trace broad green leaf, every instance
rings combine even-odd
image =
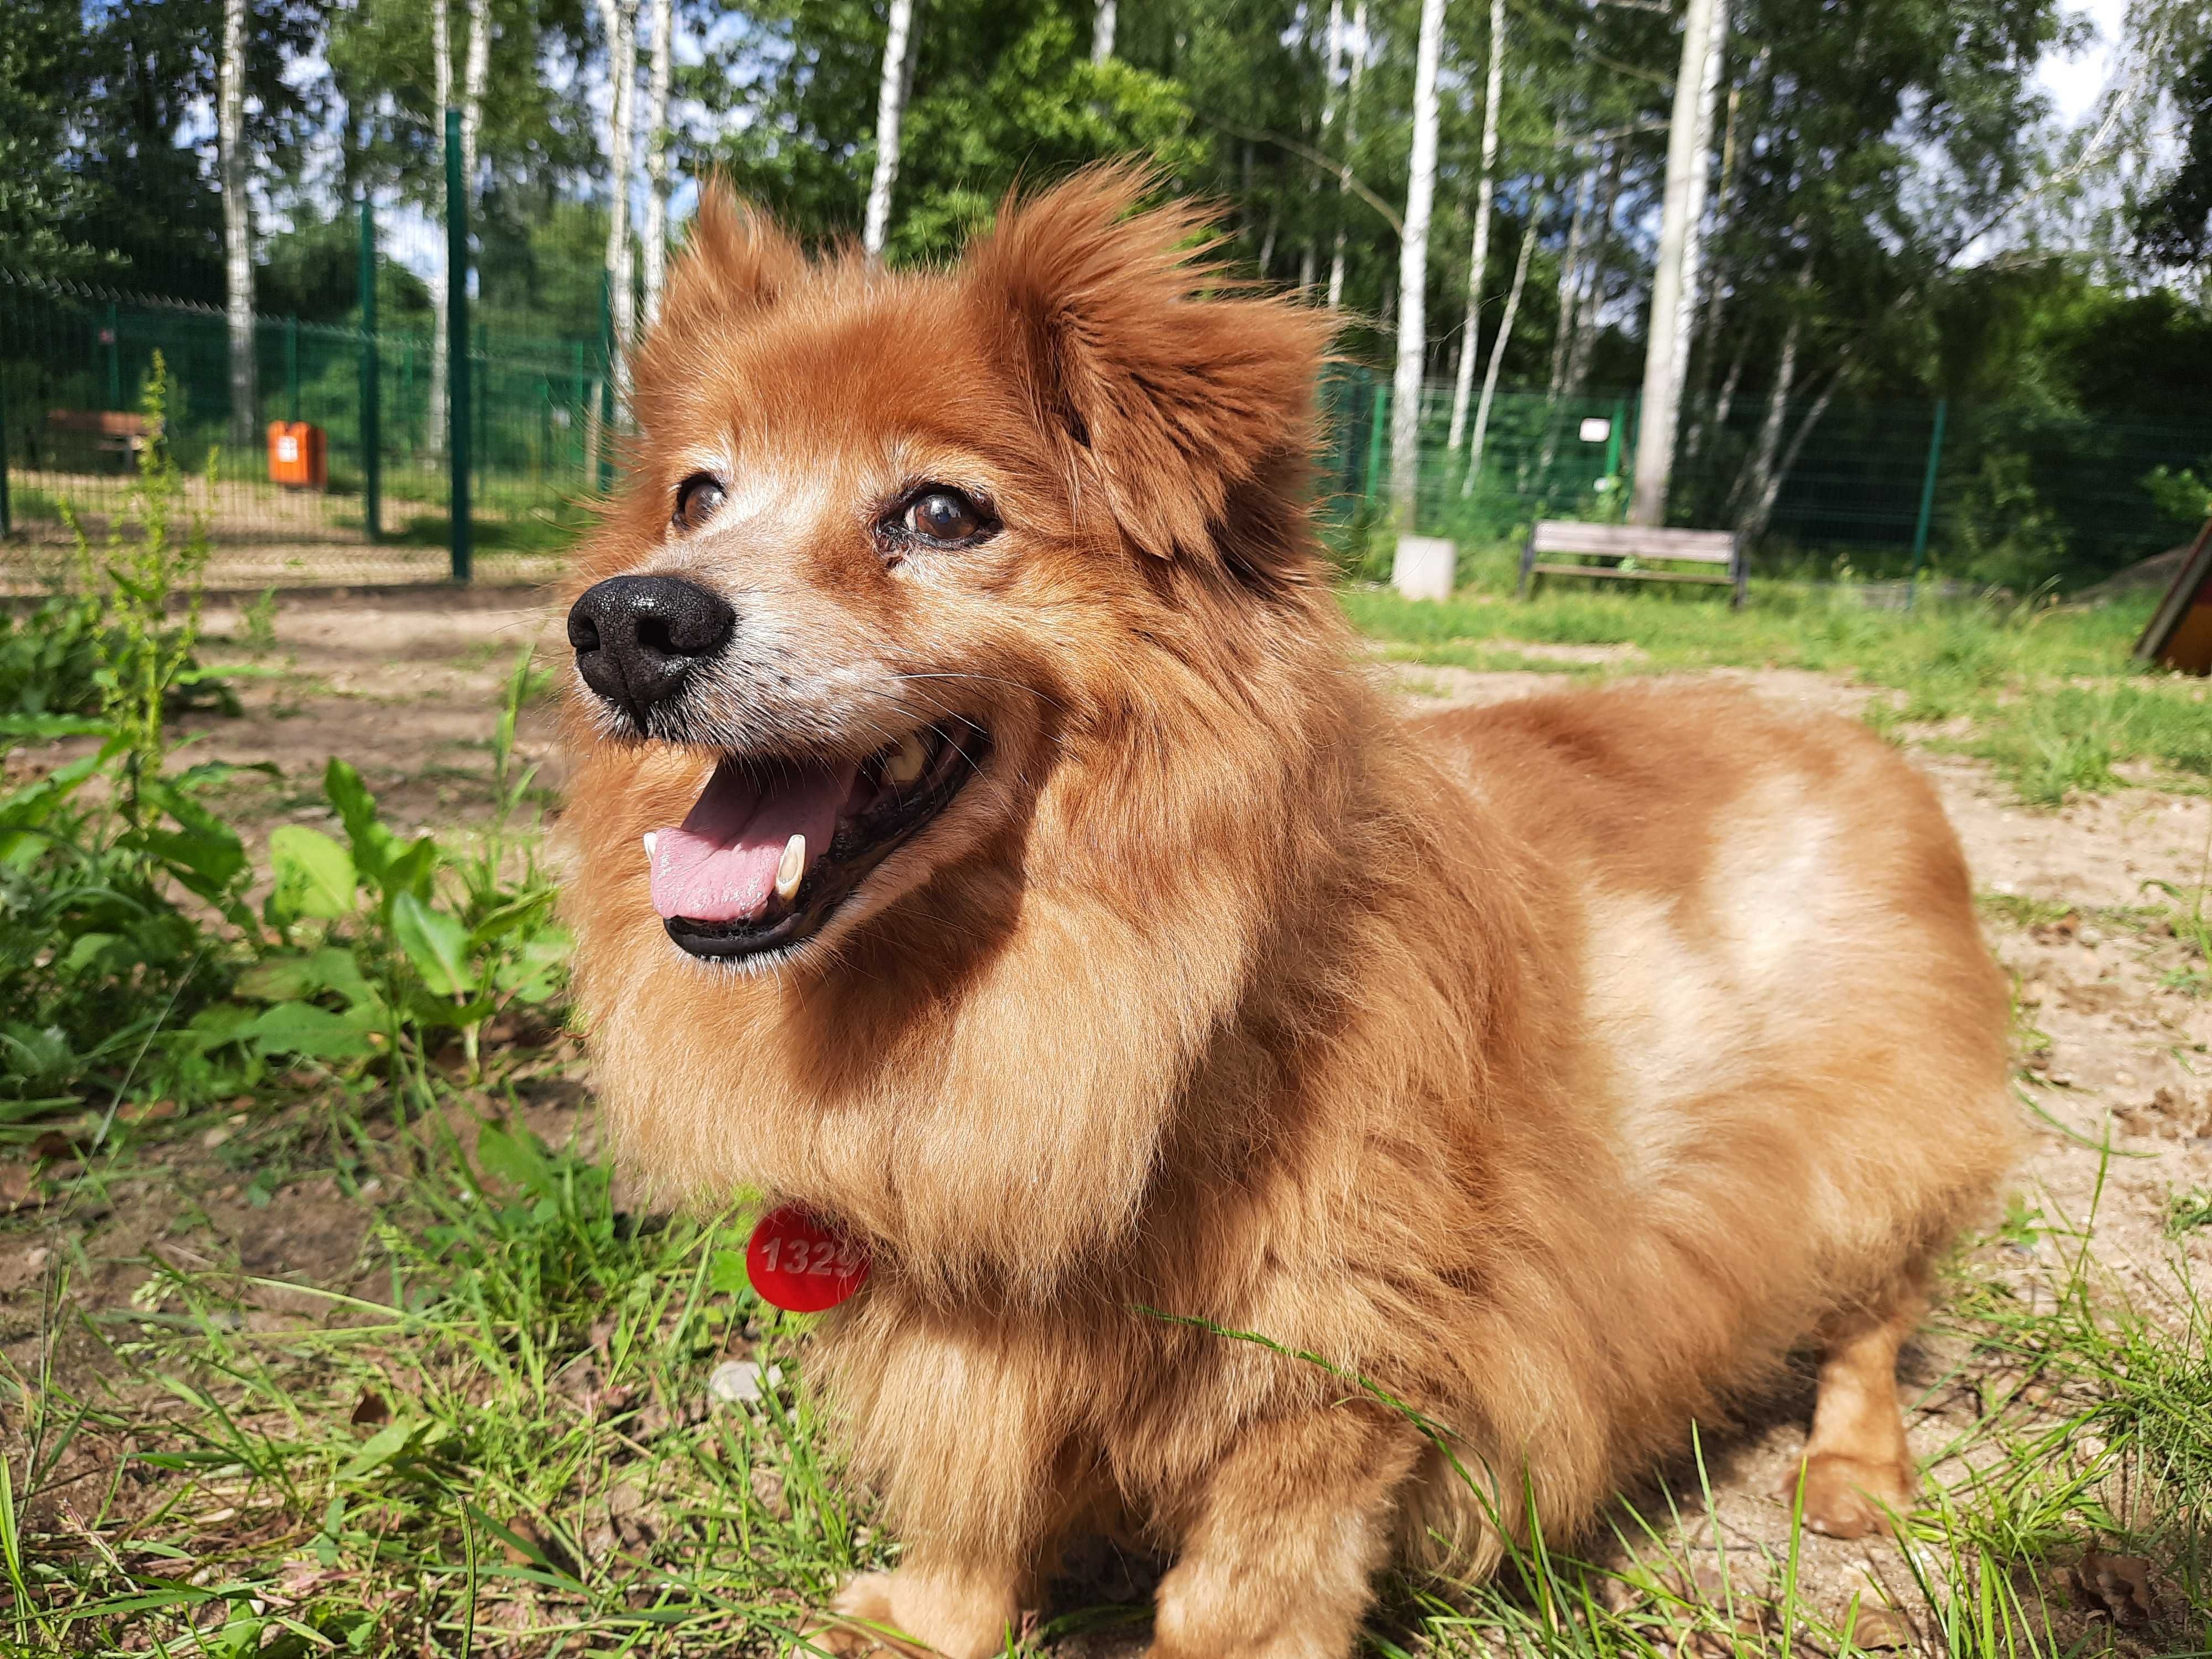
[[[338,1472],[336,1478],[342,1482],[359,1481],[375,1472],[406,1449],[418,1425],[414,1420],[402,1418],[380,1429],[359,1448],[353,1458]]]
[[[82,717],[52,714],[9,714],[0,716],[0,740],[45,740],[73,736],[112,734],[112,727],[106,722]]]
[[[309,953],[273,954],[241,974],[238,984],[241,994],[271,1002],[310,999],[326,993],[336,993],[351,1006],[375,1004],[379,1000],[350,951],[332,945]]]
[[[375,800],[355,767],[334,757],[327,763],[324,781],[325,793],[339,816],[351,845],[355,860],[363,876],[380,888],[386,884],[386,870],[398,846],[398,839],[380,817]]]
[[[263,1054],[289,1054],[319,1059],[356,1058],[375,1052],[362,1022],[303,1001],[281,1003],[265,1011],[238,1033]]]
[[[538,1144],[527,1130],[513,1134],[495,1125],[488,1125],[480,1131],[477,1149],[477,1161],[485,1174],[497,1176],[519,1190],[536,1197],[558,1197],[560,1184]]]
[[[744,1252],[722,1249],[713,1253],[709,1265],[709,1286],[714,1291],[728,1294],[743,1294],[750,1290],[750,1282]]]
[[[412,892],[402,891],[392,896],[392,923],[393,936],[428,988],[438,995],[453,996],[469,987],[467,933],[458,920],[427,903]]]
[[[345,849],[326,835],[305,826],[287,824],[272,831],[268,843],[276,883],[271,902],[289,915],[334,919],[351,914],[356,907],[357,878],[354,860]]]
[[[380,880],[387,905],[396,894],[405,891],[425,902],[430,897],[432,884],[441,860],[440,848],[433,836],[422,836],[391,857]]]
[[[72,975],[82,972],[91,964],[117,940],[118,935],[102,932],[89,932],[78,936],[70,945],[60,965],[63,972]]]

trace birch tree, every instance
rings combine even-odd
[[[478,195],[478,162],[484,100],[488,79],[492,28],[489,0],[468,0],[469,38],[465,59],[461,120],[462,185],[465,198],[472,207]]]
[[[1548,386],[1548,400],[1555,402],[1565,389],[1569,351],[1577,319],[1575,311],[1579,292],[1583,239],[1600,167],[1595,158],[1582,173],[1570,220],[1569,232],[1559,268],[1558,285],[1558,321],[1555,328]]]
[[[867,201],[863,246],[870,262],[879,262],[887,234],[891,199],[900,160],[901,130],[909,81],[915,0],[891,0],[886,42],[879,84],[876,161]]]
[[[445,453],[447,434],[449,279],[445,238],[440,237],[437,258],[428,282],[433,314],[427,436],[428,452],[434,456]],[[431,36],[434,76],[434,106],[432,115],[434,149],[443,143],[445,112],[453,106],[453,70],[449,0],[433,0]]]
[[[1511,337],[1526,283],[1545,204],[1540,197],[1533,203],[1495,340],[1492,347],[1469,445],[1469,456],[1462,489],[1462,496],[1473,495],[1481,471],[1488,428],[1505,354]],[[1466,351],[1470,356],[1474,350],[1474,337],[1470,333]]]
[[[1096,0],[1091,56],[1092,64],[1098,64],[1105,63],[1114,53],[1117,24],[1117,0]]]
[[[644,320],[649,328],[658,319],[665,271],[667,212],[670,195],[668,109],[672,70],[672,0],[653,0],[651,59],[647,117],[647,165],[649,185],[642,241]]]
[[[1471,251],[1465,325],[1466,343],[1461,352],[1447,448],[1456,454],[1463,441],[1480,331],[1480,302],[1494,207],[1506,21],[1504,0],[1491,0],[1489,57],[1476,210]]]
[[[1352,27],[1352,36],[1348,78],[1342,94],[1343,153],[1348,162],[1356,137],[1358,103],[1362,81],[1370,48],[1368,0],[1357,0]],[[1346,176],[1339,174],[1339,202],[1327,301],[1329,310],[1340,309],[1346,276],[1347,229],[1344,219],[1344,198],[1348,189]]]
[[[1423,0],[1416,68],[1407,193],[1401,246],[1396,360],[1392,404],[1390,477],[1392,508],[1401,533],[1413,529],[1419,461],[1419,424],[1425,347],[1425,287],[1428,245],[1437,163],[1438,101],[1437,87],[1445,0]]]
[[[1726,19],[1724,0],[1689,0],[1670,125],[1658,253],[1649,320],[1639,429],[1629,521],[1645,526],[1664,525],[1688,356],[1688,334],[1697,295],[1696,271]]]
[[[635,40],[636,0],[601,0],[601,11],[609,41],[610,72],[610,194],[609,228],[605,263],[611,319],[611,370],[618,402],[626,404],[629,385],[629,359],[634,332],[633,251],[629,224],[629,201],[635,140]]]
[[[257,387],[249,170],[245,133],[246,0],[224,0],[222,39],[218,84],[219,161],[223,207],[230,404],[229,438],[234,452],[249,453],[255,444]]]

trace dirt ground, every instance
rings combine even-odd
[[[2170,1242],[2163,1228],[2172,1194],[2212,1188],[2212,1001],[2164,982],[2184,953],[2149,908],[2166,901],[2148,882],[2198,887],[2212,839],[2212,801],[2136,787],[2045,813],[2022,808],[1981,763],[1914,746],[1958,826],[1990,913],[1990,944],[2017,981],[2030,1152],[2020,1178],[2021,1205],[2049,1228],[2094,1224],[2094,1258],[2152,1316],[2177,1305],[2179,1273],[2212,1288],[2212,1227]],[[531,589],[474,592],[367,592],[287,598],[276,615],[276,648],[255,655],[219,640],[210,654],[264,675],[241,683],[244,719],[192,718],[198,757],[275,763],[283,781],[242,785],[241,815],[258,827],[323,817],[316,782],[327,756],[350,757],[401,826],[453,830],[483,812],[489,797],[485,734],[517,652],[536,645],[560,665],[560,617]],[[162,1206],[81,1207],[65,1222],[69,1240],[39,1231],[0,1233],[0,1291],[23,1291],[64,1243],[107,1267],[79,1288],[86,1299],[125,1296],[137,1276],[127,1263],[152,1238],[204,1258],[234,1257],[250,1271],[342,1285],[350,1280],[361,1228],[313,1177],[253,1192],[254,1173],[225,1165],[214,1133],[177,1148]],[[1710,1549],[1717,1535],[1737,1564],[1787,1548],[1788,1513],[1767,1495],[1802,1446],[1802,1400],[1717,1451],[1712,1523],[1696,1522],[1691,1547]],[[1910,1577],[1895,1544],[1806,1540],[1805,1593],[1838,1607],[1855,1591],[1910,1601]],[[1915,1449],[1931,1456],[1972,1417],[1951,1371],[1960,1345],[1937,1334],[1907,1358]],[[1383,668],[1412,706],[1489,702],[1559,686],[1556,675]],[[1854,714],[1874,692],[1814,673],[1729,672],[1724,675],[1778,700]],[[520,742],[550,789],[560,784],[553,702],[542,697],[526,714]],[[2067,1238],[2030,1230],[1990,1249],[2023,1278],[2051,1266]],[[585,1121],[581,1090],[550,1091],[532,1113],[556,1139]],[[26,1335],[20,1296],[7,1310],[6,1347],[21,1364]],[[235,606],[210,611],[211,632],[234,640],[243,625]]]

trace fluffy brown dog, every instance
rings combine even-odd
[[[1363,676],[1307,520],[1314,386],[1328,319],[1289,301],[1211,295],[1184,208],[1133,213],[1140,181],[1106,171],[1012,206],[951,271],[887,274],[850,255],[812,264],[777,230],[710,191],[636,374],[637,464],[586,560],[576,609],[575,925],[599,1081],[634,1157],[666,1178],[721,1196],[740,1183],[817,1212],[872,1252],[872,1279],[822,1326],[818,1358],[855,1459],[906,1542],[899,1569],[849,1584],[837,1607],[960,1659],[996,1650],[1071,1528],[1125,1524],[1175,1559],[1158,1595],[1157,1655],[1342,1655],[1392,1555],[1484,1568],[1534,1502],[1555,1537],[1814,1341],[1824,1355],[1803,1490],[1814,1525],[1855,1534],[1913,1493],[1893,1371],[1929,1267],[2007,1165],[2004,992],[1979,939],[1960,851],[1927,785],[1866,732],[1714,692],[1584,692],[1407,723]],[[1314,1364],[1146,1310],[1258,1333],[1364,1377],[1449,1429],[1465,1480],[1413,1422]]]

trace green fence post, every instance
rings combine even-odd
[[[1623,452],[1627,416],[1627,406],[1625,399],[1616,399],[1609,426],[1605,465],[1605,477],[1618,480]]]
[[[1924,562],[1931,528],[1934,503],[1948,416],[1948,399],[1937,400],[1924,473],[1913,544],[1906,599],[1908,608],[1911,605],[1919,574]]]
[[[107,307],[106,319],[103,332],[107,358],[107,407],[112,410],[119,410],[123,408],[119,359],[119,321],[118,307],[112,301]]]
[[[470,353],[467,276],[469,268],[466,197],[462,167],[460,111],[450,108],[445,112],[445,146],[447,245],[448,331],[448,459],[450,478],[450,539],[452,578],[459,584],[471,578]]]
[[[1382,468],[1385,441],[1389,421],[1389,404],[1395,387],[1377,379],[1375,386],[1365,472],[1363,481],[1363,493],[1371,501],[1376,490],[1376,482]]]
[[[12,532],[12,517],[9,488],[9,458],[7,444],[7,428],[8,411],[4,374],[0,374],[0,539],[6,539]]]
[[[288,420],[296,423],[300,419],[300,384],[298,355],[298,321],[296,317],[287,317],[285,326],[285,349],[288,390]]]
[[[380,538],[380,385],[375,283],[375,235],[372,201],[365,191],[361,204],[359,277],[362,340],[360,367],[360,423],[363,473],[364,523],[367,539],[373,544]]]

